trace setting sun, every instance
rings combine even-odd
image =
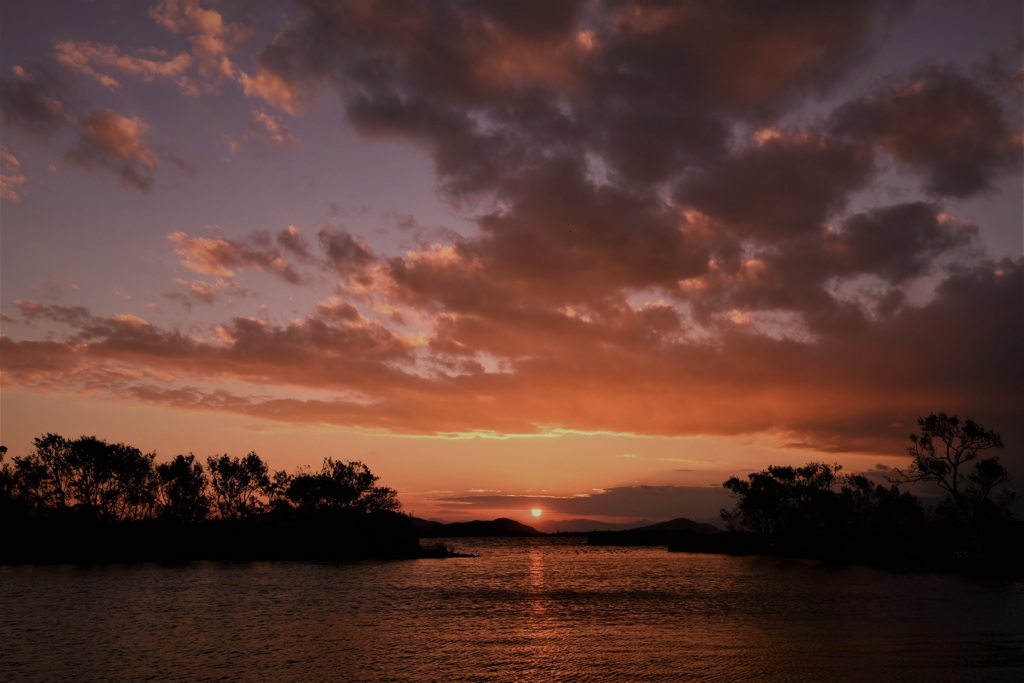
[[[542,509],[538,508],[532,508],[530,512],[533,517],[540,517],[542,514]]]

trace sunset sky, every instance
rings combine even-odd
[[[1,439],[13,455],[26,454],[39,434],[93,435],[171,456],[258,453],[276,470],[318,465],[324,457],[363,460],[415,515],[452,520],[506,516],[528,521],[535,506],[548,518],[711,518],[731,501],[720,487],[724,478],[774,465],[823,460],[877,476],[902,463],[916,417],[938,410],[971,417],[1002,433],[1008,447],[999,455],[1024,491],[1024,260],[1022,256],[1022,4],[1017,0],[811,2],[530,0],[60,1],[4,0],[0,12],[2,143]]]

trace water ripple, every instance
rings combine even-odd
[[[906,575],[860,568],[834,569],[812,563],[667,553],[662,549],[588,548],[571,539],[510,540],[455,540],[459,549],[481,554],[476,559],[382,563],[196,563],[174,566],[34,567],[0,568],[0,679],[7,681],[83,680],[236,681],[616,681],[1014,681],[1024,679],[1023,582],[973,582],[953,577]]]

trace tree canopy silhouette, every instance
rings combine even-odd
[[[723,485],[736,496],[735,507],[721,512],[737,548],[756,548],[756,552],[856,561],[889,566],[1024,576],[1024,525],[1014,520],[1008,508],[1012,493],[1004,489],[1010,477],[996,457],[980,457],[984,451],[1004,447],[999,434],[974,422],[940,413],[918,419],[921,434],[911,435],[911,466],[889,477],[888,485],[879,484],[863,475],[840,475],[841,466],[812,462],[802,467],[770,466],[766,470],[728,479]],[[947,494],[946,502],[927,510],[911,492],[899,490],[901,483],[931,483]]]
[[[272,495],[271,482],[267,464],[253,451],[242,458],[233,458],[225,454],[219,457],[209,456],[207,460],[214,503],[221,517],[225,519],[238,519],[263,512],[268,509],[268,498]]]
[[[307,511],[348,510],[362,512],[397,511],[400,507],[396,492],[391,488],[375,485],[379,478],[372,474],[366,465],[358,461],[344,462],[327,457],[318,473],[300,473],[291,478],[286,490],[286,496],[298,510]]]
[[[378,478],[360,461],[345,462],[327,458],[318,472],[303,471],[294,477],[283,471],[271,473],[265,461],[253,451],[243,457],[211,456],[204,465],[191,453],[157,464],[153,453],[144,454],[137,448],[88,436],[70,440],[54,433],[35,438],[32,453],[7,461],[5,448],[0,448],[0,562],[70,562],[214,559],[347,559],[445,556],[440,549],[422,549],[410,517],[401,514],[396,490],[378,484]]]
[[[768,534],[795,531],[799,528],[819,524],[824,521],[820,514],[816,517],[806,514],[810,508],[822,508],[830,506],[833,486],[836,484],[841,465],[812,462],[802,467],[778,466],[769,466],[767,470],[747,475],[747,481],[733,476],[722,485],[737,495],[737,506],[731,511],[723,511],[722,517],[730,528]]]
[[[35,451],[27,457],[14,459],[14,484],[16,493],[29,508],[38,511],[75,511],[101,519],[118,521],[147,518],[156,507],[156,477],[153,469],[154,453],[144,454],[138,449],[121,443],[112,443],[92,437],[69,439],[51,433],[34,439]]]
[[[980,452],[1004,447],[1000,434],[984,427],[969,419],[961,421],[956,415],[950,416],[945,413],[932,414],[917,419],[921,434],[910,434],[911,445],[907,450],[912,459],[910,466],[904,470],[896,469],[896,475],[890,480],[897,484],[922,482],[933,483],[948,495],[953,508],[965,520],[973,522],[981,515],[997,514],[1008,506],[1012,499],[1012,493],[1007,492],[998,500],[991,500],[996,489],[1008,483],[1009,474],[996,457],[979,458]]]
[[[721,516],[730,530],[762,534],[792,544],[847,542],[858,539],[890,537],[904,529],[917,523],[923,518],[923,512],[917,500],[910,493],[900,493],[894,484],[888,487],[873,483],[862,475],[840,475],[841,465],[812,462],[801,467],[770,466],[764,471],[748,474],[746,481],[737,477],[730,478],[722,485],[735,494],[737,501],[733,510],[723,510]]]
[[[179,454],[170,462],[157,465],[156,472],[159,483],[159,502],[162,516],[167,519],[171,519],[182,522],[197,522],[207,518],[211,502],[207,492],[209,480],[201,465],[190,452],[187,456]]]

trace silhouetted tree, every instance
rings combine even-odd
[[[900,542],[920,530],[925,518],[924,510],[919,500],[909,492],[901,492],[895,484],[883,485],[872,481],[862,475],[844,476],[842,485],[838,493],[841,508],[846,516],[846,528],[850,533],[862,536],[865,543],[878,544],[886,540]]]
[[[237,519],[264,512],[268,509],[268,500],[271,493],[271,482],[266,463],[253,451],[243,458],[232,458],[225,454],[217,458],[210,456],[207,460],[214,503],[221,517],[225,519]]]
[[[70,441],[59,435],[49,433],[34,440],[35,452],[27,456],[14,458],[15,474],[15,484],[19,498],[25,502],[35,514],[41,515],[50,510],[62,510],[68,508],[68,501],[71,496],[67,482],[70,468],[66,463],[71,446]]]
[[[118,521],[150,517],[156,501],[156,480],[153,465],[155,453],[143,454],[139,449],[119,443],[112,444],[94,437],[82,437],[70,440],[55,434],[47,434],[34,440],[35,452],[23,458],[15,458],[14,480],[18,495],[37,513],[53,510],[75,509],[94,515],[98,518]]]
[[[810,463],[802,467],[771,466],[765,471],[749,474],[746,481],[733,477],[723,484],[737,496],[735,508],[721,511],[730,531],[751,532],[771,542],[772,552],[836,559],[889,563],[913,563],[927,539],[924,510],[917,499],[909,493],[901,493],[895,485],[884,486],[873,482],[863,475],[839,476],[841,465]]]
[[[4,462],[7,451],[6,446],[0,445],[0,514],[8,514],[12,513],[16,504],[14,471],[9,463]]]
[[[949,416],[944,413],[932,414],[918,419],[920,435],[910,434],[911,445],[907,450],[912,459],[910,467],[905,470],[896,469],[896,475],[890,480],[896,484],[923,482],[932,482],[948,494],[952,506],[964,520],[973,521],[981,514],[993,512],[993,508],[1007,508],[1013,494],[1006,493],[1000,501],[991,500],[994,490],[1008,482],[1010,476],[996,457],[979,459],[979,452],[1004,447],[999,433],[989,430],[969,419],[962,421],[955,415]]]
[[[841,465],[812,462],[802,467],[770,466],[764,471],[747,475],[747,482],[733,476],[722,485],[737,496],[736,506],[731,510],[723,510],[721,516],[731,530],[770,534],[811,532],[827,525],[832,514],[836,497],[833,491]]]
[[[375,485],[379,478],[372,474],[366,465],[358,461],[344,462],[326,458],[319,473],[301,473],[292,477],[287,490],[287,496],[298,510],[314,511],[325,510],[349,510],[363,512],[396,511],[401,508],[396,492],[390,488]]]
[[[271,474],[266,463],[254,452],[238,459],[226,455],[207,458],[208,472],[191,452],[154,466],[155,453],[145,454],[133,447],[89,437],[67,439],[54,433],[35,438],[33,453],[7,461],[5,447],[0,449],[0,562],[92,562],[210,558],[233,559],[415,557],[423,555],[409,518],[399,514],[367,514],[397,511],[400,507],[394,490],[377,484],[377,479],[363,463],[325,460],[320,471],[292,476],[282,470]],[[202,523],[214,510],[220,518],[228,520],[251,519],[254,523]],[[122,523],[160,518],[181,523]]]
[[[358,501],[359,509],[365,512],[369,512],[386,511],[397,512],[401,510],[401,504],[397,496],[397,491],[393,488],[381,486],[374,486],[363,495]]]
[[[292,503],[287,495],[288,490],[293,480],[293,476],[282,469],[273,473],[269,479],[270,483],[267,491],[269,506],[272,511],[281,512],[285,512],[290,511],[293,507]]]
[[[209,513],[210,501],[207,491],[209,480],[201,465],[190,452],[187,456],[179,454],[172,461],[158,465],[156,470],[159,481],[159,503],[161,517],[182,522],[197,522],[206,519]]]
[[[102,442],[106,447],[106,459],[110,479],[107,486],[101,488],[100,498],[103,517],[116,520],[136,520],[151,517],[156,506],[157,482],[154,466],[155,453],[144,454],[137,448],[120,443],[108,444]]]

